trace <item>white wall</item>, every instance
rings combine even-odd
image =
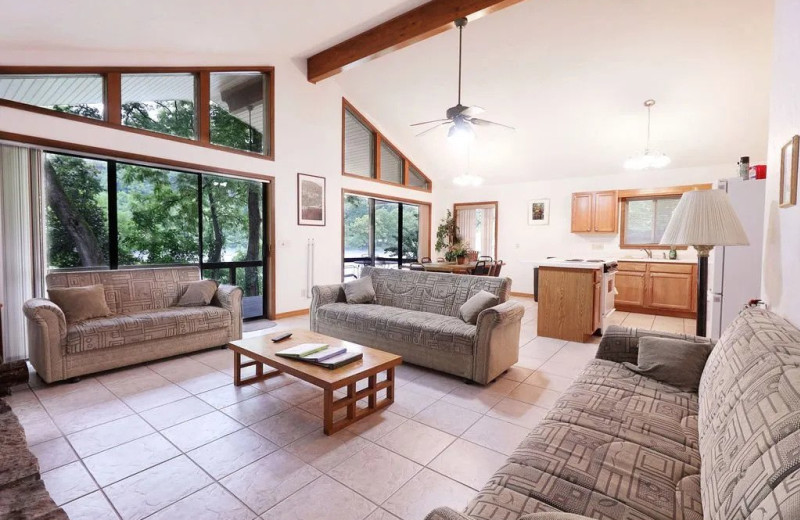
[[[338,283],[341,279],[341,188],[348,188],[427,201],[431,200],[431,194],[341,176],[341,99],[343,95],[359,109],[358,100],[346,95],[334,79],[314,85],[307,82],[304,71],[289,60],[276,62],[268,60],[263,62],[239,62],[250,65],[274,65],[276,69],[275,104],[275,162],[196,146],[8,108],[0,107],[0,131],[4,131],[98,147],[202,164],[211,168],[215,166],[275,177],[276,199],[276,312],[280,313],[307,308],[310,301],[303,292],[306,288],[306,245],[309,238],[316,240],[315,283]],[[297,209],[296,176],[298,172],[320,175],[327,178],[327,227],[297,226]],[[60,63],[75,65],[143,65],[136,57],[111,55],[101,57],[93,56],[91,64],[59,57]],[[147,65],[187,65],[187,57],[148,57]],[[52,65],[53,62],[32,62],[24,56],[17,56],[16,62],[27,65]],[[403,141],[387,131],[387,136],[403,151]],[[232,63],[198,62],[194,59],[189,65],[228,65]],[[425,164],[421,158],[410,158],[424,170]],[[380,121],[370,120],[382,130]]]
[[[772,85],[769,132],[767,189],[765,211],[765,237],[762,288],[762,297],[770,304],[772,309],[783,315],[796,325],[800,325],[800,276],[797,269],[800,258],[800,204],[790,208],[779,208],[779,179],[781,147],[789,141],[793,135],[800,134],[800,95],[800,33],[797,29],[797,22],[800,18],[800,0],[776,0],[775,5]]]
[[[524,262],[552,256],[591,258],[615,258],[627,255],[643,256],[640,251],[619,249],[619,234],[574,234],[570,232],[571,218],[571,196],[572,192],[619,189],[653,188],[711,182],[736,175],[735,158],[730,165],[637,172],[628,172],[612,175],[510,184],[490,185],[469,189],[452,187],[448,189],[443,187],[435,193],[435,227],[454,202],[498,201],[499,228],[498,257],[508,264],[502,273],[513,279],[512,292],[533,293],[532,265]],[[545,226],[528,226],[527,221],[527,200],[541,198],[550,198],[550,224]],[[679,258],[695,258],[694,250],[678,251]]]

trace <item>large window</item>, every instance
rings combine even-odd
[[[497,261],[497,238],[498,222],[497,218],[498,206],[497,202],[493,202],[459,203],[454,205],[454,214],[458,230],[458,239],[471,250],[477,251],[479,257],[490,257]]]
[[[399,151],[379,132],[345,100],[343,100],[343,124],[342,171],[343,175],[356,176],[430,192],[431,188],[431,181]]]
[[[428,235],[420,232],[428,225],[429,206],[381,199],[355,194],[345,194],[343,202],[344,237],[344,278],[357,277],[361,267],[367,265],[390,268],[398,268],[406,264],[417,261],[421,257],[427,255],[426,239]]]
[[[34,111],[45,109],[63,117],[103,124],[130,131],[147,132],[153,135],[181,139],[200,146],[245,152],[273,158],[272,105],[274,85],[272,67],[244,68],[239,70],[162,68],[155,70],[136,68],[118,68],[112,69],[90,68],[68,73],[52,73],[43,69],[42,73],[19,72],[22,68],[0,67],[0,103]]]
[[[680,195],[673,196],[636,198],[628,198],[623,201],[622,236],[622,242],[623,246],[655,247],[659,246],[663,234],[680,199]]]
[[[50,269],[110,268],[162,265],[198,265],[204,277],[239,286],[244,290],[243,317],[252,318],[266,315],[267,306],[265,285],[267,268],[265,211],[267,190],[262,182],[213,175],[164,169],[112,160],[100,160],[46,152],[44,159],[46,210],[47,262]]]

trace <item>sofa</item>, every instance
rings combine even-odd
[[[101,270],[49,273],[46,279],[48,288],[77,287],[102,284],[111,316],[67,323],[64,313],[56,304],[46,299],[33,299],[26,302],[23,310],[27,320],[30,361],[41,378],[49,383],[134,364],[223,345],[242,337],[242,289],[220,284],[210,305],[197,307],[176,307],[188,283],[201,280],[199,267],[172,267],[119,270]]]
[[[715,520],[777,520],[800,519],[800,331],[780,317],[762,309],[747,309],[727,328],[707,359],[697,394],[684,392],[627,370],[620,362],[637,362],[637,344],[644,335],[679,336],[611,326],[602,339],[597,356],[462,513],[444,507],[429,513],[427,520],[572,520],[585,519],[644,520],[648,519]],[[694,342],[706,342],[704,338],[687,337]]]
[[[419,271],[384,269],[365,267],[360,277],[370,277],[376,296],[373,304],[347,304],[342,284],[313,287],[310,314],[310,325],[312,331],[401,355],[405,361],[462,377],[481,384],[488,384],[517,362],[521,319],[524,313],[523,305],[508,300],[512,281],[507,278],[445,274]],[[461,305],[482,289],[498,297],[500,304],[480,312],[476,325],[468,324],[458,317]]]

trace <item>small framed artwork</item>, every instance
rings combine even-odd
[[[787,144],[782,147],[781,152],[780,179],[780,189],[779,206],[782,208],[796,205],[797,201],[798,165],[798,156],[800,152],[800,136],[796,135]]]
[[[550,207],[549,199],[535,199],[527,202],[528,217],[528,225],[549,225],[549,211]]]
[[[313,175],[298,173],[298,225],[315,226],[326,226],[326,178]]]

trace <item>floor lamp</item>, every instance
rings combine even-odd
[[[661,240],[661,245],[680,246],[692,246],[696,249],[698,257],[697,306],[696,335],[706,336],[707,312],[708,256],[714,246],[729,246],[750,245],[746,235],[726,191],[715,190],[696,190],[684,192],[674,212]]]

